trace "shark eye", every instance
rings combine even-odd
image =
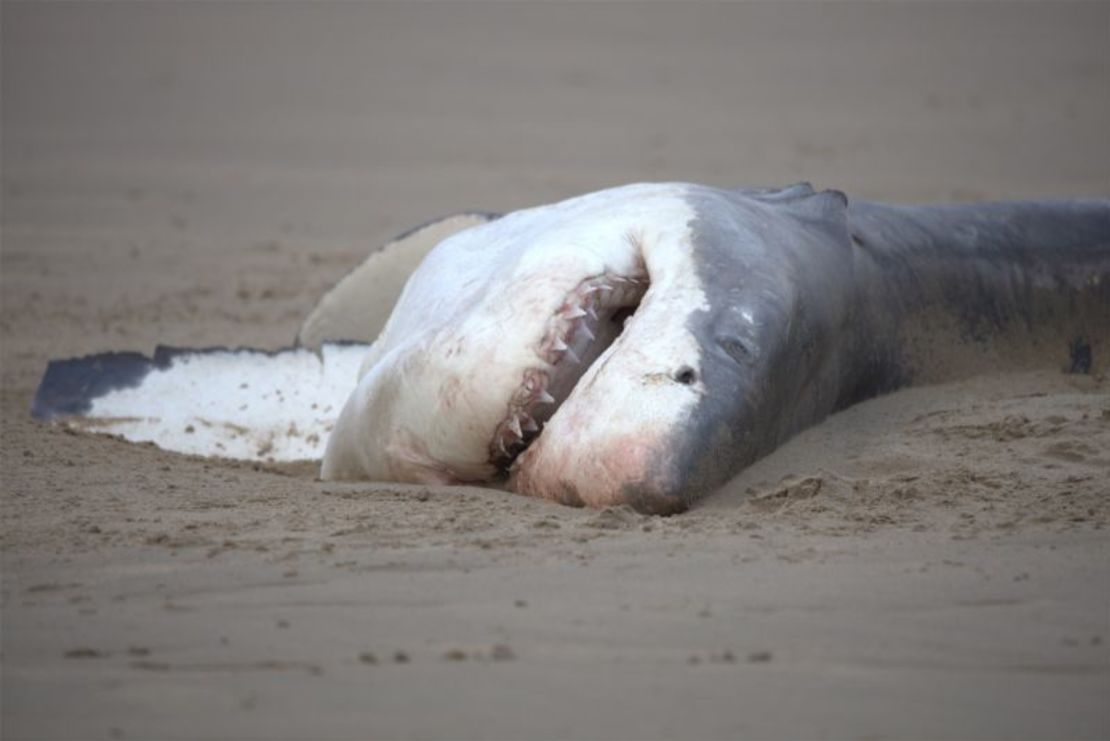
[[[696,381],[697,377],[696,371],[692,368],[684,365],[677,369],[674,375],[674,380],[683,385],[691,385]]]
[[[738,363],[744,363],[749,359],[750,352],[747,346],[737,338],[733,337],[722,337],[717,340],[719,345],[731,359]]]

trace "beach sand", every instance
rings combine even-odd
[[[189,457],[31,421],[29,402],[49,358],[168,345],[287,346],[315,299],[378,244],[408,227],[456,210],[506,211],[624,182],[681,179],[720,185],[777,185],[803,179],[859,197],[920,202],[1110,194],[1110,4],[363,4],[63,4],[3,3],[3,228],[0,261],[2,576],[0,732],[4,739],[367,738],[1107,738],[1110,729],[1110,379],[1042,370],[982,375],[900,392],[847,409],[789,442],[685,515],[656,519],[625,510],[577,510],[492,489],[317,482],[312,466],[266,467]]]

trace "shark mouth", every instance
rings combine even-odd
[[[590,368],[615,341],[622,331],[626,320],[636,311],[650,286],[646,271],[641,269],[633,274],[625,275],[608,272],[585,279],[567,294],[559,307],[548,320],[541,339],[535,348],[536,363],[524,370],[520,385],[510,397],[505,417],[497,426],[489,446],[489,460],[503,475],[510,470],[518,456],[538,438],[544,426],[568,397]]]

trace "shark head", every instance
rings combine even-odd
[[[625,504],[656,514],[680,511],[835,402],[836,324],[847,316],[840,286],[851,264],[843,195],[798,186],[780,191],[732,191],[685,184],[640,184],[608,190],[513,214],[453,235],[437,245],[411,277],[363,367],[361,378],[330,438],[322,469],[323,477],[433,482],[484,482],[507,479],[510,489],[575,505],[602,506]]]

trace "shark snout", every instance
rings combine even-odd
[[[684,488],[684,482],[677,472],[675,451],[679,448],[671,432],[646,430],[635,433],[593,438],[586,447],[572,436],[557,435],[543,436],[519,457],[510,477],[509,488],[520,493],[551,499],[564,504],[597,508],[627,505],[646,514],[668,515],[686,510],[690,500]]]

